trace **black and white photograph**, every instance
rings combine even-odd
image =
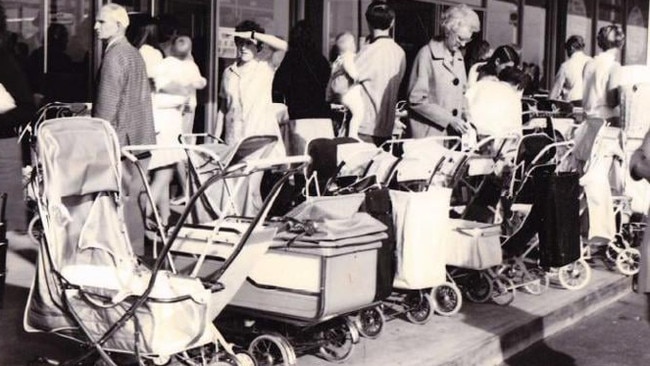
[[[650,0],[0,0],[0,366],[295,366],[650,366],[650,204]]]

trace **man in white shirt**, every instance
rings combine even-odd
[[[584,52],[585,43],[583,37],[576,35],[572,35],[567,41],[565,45],[568,58],[561,66],[557,73],[553,87],[550,93],[550,99],[561,100],[571,102],[575,105],[581,105],[583,94],[583,73],[586,63],[590,61],[591,57],[587,56]]]
[[[597,38],[598,46],[604,51],[586,64],[583,72],[584,80],[583,107],[588,118],[602,118],[615,125],[617,125],[620,118],[618,88],[619,84],[621,66],[618,60],[619,53],[625,42],[625,35],[620,25],[609,25],[600,29]]]
[[[379,145],[391,138],[395,121],[395,109],[398,95],[399,87],[405,72],[406,64],[405,52],[390,36],[390,30],[394,25],[395,11],[384,2],[375,0],[369,5],[365,14],[371,33],[371,37],[368,44],[363,47],[357,56],[355,63],[359,71],[359,82],[362,87],[362,98],[364,106],[363,120],[359,121],[358,135],[361,140]],[[351,126],[350,131],[356,130],[356,126]]]

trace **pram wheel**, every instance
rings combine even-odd
[[[639,272],[640,252],[637,248],[626,248],[620,252],[616,258],[616,267],[618,271],[627,276],[631,276]]]
[[[323,344],[319,349],[319,355],[323,357],[327,361],[340,363],[348,360],[351,356],[354,348],[354,344],[358,343],[360,338],[359,332],[356,325],[352,322],[346,319],[347,320],[340,321],[339,324],[327,329],[322,332]]]
[[[616,263],[617,258],[620,253],[627,248],[631,248],[630,247],[629,243],[624,239],[621,236],[617,235],[615,239],[609,242],[605,251],[605,255],[608,260],[612,263]]]
[[[587,262],[583,259],[579,259],[579,260],[562,267],[558,271],[558,279],[561,286],[566,289],[571,290],[578,290],[583,288],[590,282],[591,276],[591,268]]]
[[[366,338],[374,339],[378,337],[382,331],[385,323],[385,317],[380,307],[375,307],[373,308],[365,309],[359,312],[359,314],[356,318],[358,322],[358,328],[360,335]]]
[[[455,284],[445,283],[434,288],[433,293],[433,297],[435,306],[434,309],[437,314],[444,316],[451,316],[457,313],[460,309],[462,305],[462,296],[460,291]]]
[[[235,353],[234,358],[235,356],[235,360],[232,360],[231,365],[242,366],[258,366],[258,364],[254,357],[248,352],[246,351],[242,351],[244,352],[239,352]]]
[[[41,220],[39,215],[37,213],[30,221],[28,226],[27,233],[30,239],[36,244],[40,244],[40,240],[43,235],[43,229]]]
[[[291,366],[296,365],[296,356],[292,346],[290,344],[285,338],[279,335],[269,334],[262,334],[254,339],[249,346],[248,350],[259,366]]]
[[[479,271],[469,275],[466,281],[464,290],[464,294],[467,298],[469,300],[476,303],[483,303],[489,300],[493,291],[493,287],[492,282],[488,275],[481,271]]]
[[[419,292],[408,295],[405,300],[405,304],[408,309],[405,315],[409,322],[416,324],[424,324],[428,322],[434,313],[435,304],[430,294],[419,291]]]
[[[540,268],[530,268],[525,271],[523,278],[525,285],[523,285],[523,289],[527,292],[534,295],[540,295],[548,289],[549,285],[549,281],[548,277],[545,272]]]
[[[493,279],[493,291],[491,297],[492,301],[498,305],[506,306],[513,302],[515,297],[515,290],[513,281],[505,275],[499,275]]]

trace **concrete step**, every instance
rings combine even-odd
[[[506,359],[535,343],[570,326],[585,317],[619,299],[632,290],[630,279],[596,266],[591,283],[584,290],[570,291],[552,285],[548,291],[538,296],[518,292],[513,303],[504,307],[492,304],[475,304],[465,301],[460,313],[448,318],[436,316],[427,324],[418,326],[399,319],[388,322],[383,333],[375,340],[363,339],[357,346],[352,357],[345,364],[350,366],[365,365],[499,365]],[[308,355],[299,358],[299,365],[322,366],[331,364],[314,356]]]

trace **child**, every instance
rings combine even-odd
[[[347,133],[348,137],[359,139],[358,135],[359,129],[363,116],[363,110],[364,106],[361,94],[362,92],[362,87],[358,82],[359,73],[355,65],[356,47],[354,36],[349,32],[345,32],[336,37],[336,45],[339,55],[332,65],[332,73],[328,90],[328,98],[330,101],[337,100],[341,102],[352,114]]]
[[[192,110],[196,105],[196,90],[205,87],[208,82],[201,75],[198,67],[191,58],[191,41],[189,37],[179,36],[172,43],[169,57],[165,58],[157,64],[151,74],[155,87],[155,92],[153,96],[154,120],[157,145],[178,145],[178,137],[182,132],[192,132],[184,127],[185,117],[184,113],[188,108]],[[182,150],[164,149],[153,151],[149,167],[153,177],[151,188],[156,205],[159,209],[163,225],[167,225],[170,212],[170,198],[169,189],[177,163],[183,160],[184,154]]]

